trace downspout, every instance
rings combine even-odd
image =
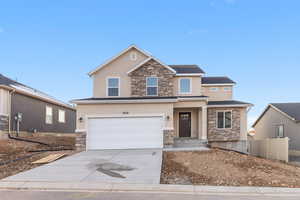
[[[8,129],[8,136],[11,140],[12,139],[20,141],[35,143],[43,145],[50,146],[49,144],[41,142],[30,140],[24,138],[20,138],[12,136],[11,133],[11,119],[12,103],[11,103],[13,92],[14,94],[16,90],[14,89],[10,91],[9,92],[9,100],[8,107],[9,115],[8,113],[9,118]]]

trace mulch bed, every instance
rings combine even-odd
[[[300,167],[280,162],[255,157],[234,152],[215,149],[213,150],[200,152],[164,152],[163,157],[163,163],[161,181],[162,184],[185,184],[204,185],[227,186],[257,186],[280,187],[300,187]]]

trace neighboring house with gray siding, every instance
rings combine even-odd
[[[40,133],[53,133],[57,134],[74,133],[76,126],[76,111],[74,107],[56,99],[42,92],[8,78],[0,74],[0,133],[3,137],[8,131],[15,133],[18,129],[23,134],[35,132]]]
[[[255,132],[253,139],[257,140],[269,138],[284,137],[289,137],[289,149],[292,153],[292,151],[300,151],[300,103],[270,103],[253,125]]]

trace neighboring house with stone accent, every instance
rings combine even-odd
[[[45,134],[68,134],[73,133],[74,135],[76,124],[76,111],[74,107],[56,99],[42,92],[6,77],[0,73],[0,138],[7,137],[7,132],[15,133],[19,130],[20,135],[36,133]]]
[[[233,100],[233,88],[236,83],[227,77],[212,77],[204,76],[204,71],[196,65],[169,65],[165,64],[155,57],[134,45],[132,45],[111,59],[107,61],[89,73],[93,81],[93,97],[71,101],[77,105],[77,131],[78,135],[77,144],[78,149],[115,149],[138,148],[154,148],[188,146],[196,146],[208,144],[225,148],[230,148],[246,152],[247,130],[247,109],[252,105],[244,102]]]

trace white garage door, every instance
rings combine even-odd
[[[87,147],[88,150],[97,149],[118,149],[141,148],[163,148],[163,138],[162,125],[163,127],[162,117],[120,117],[118,118],[92,118],[88,119]]]

